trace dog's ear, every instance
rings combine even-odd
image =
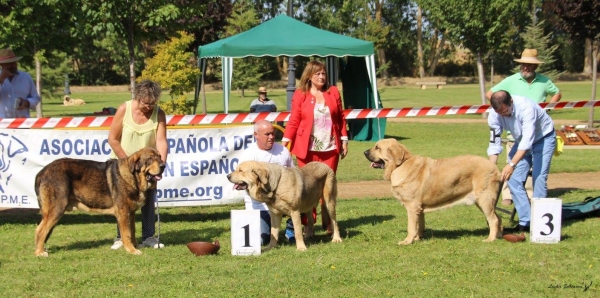
[[[393,143],[388,146],[386,154],[386,164],[384,174],[384,180],[390,180],[391,175],[394,170],[399,167],[408,159],[412,156],[406,147],[395,140]]]
[[[133,173],[140,171],[142,167],[142,162],[141,153],[140,155],[139,151],[128,157],[128,162],[129,170],[132,174]]]
[[[265,190],[266,192],[270,191],[267,189],[269,186],[269,175],[267,170],[263,168],[254,168],[253,167],[252,172],[257,178],[258,183],[261,189]]]
[[[387,150],[390,157],[391,156],[392,158],[392,162],[396,165],[394,166],[399,167],[406,160],[406,156],[407,152],[409,154],[405,147],[401,144],[400,143],[396,143],[390,146],[389,146]]]

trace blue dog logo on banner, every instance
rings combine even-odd
[[[4,189],[3,186],[8,184],[13,174],[7,171],[10,170],[11,162],[21,162],[24,164],[28,158],[18,159],[16,156],[21,153],[28,152],[27,146],[20,140],[13,136],[11,136],[5,133],[0,133],[0,192],[4,193]]]

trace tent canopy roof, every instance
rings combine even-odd
[[[373,43],[319,29],[285,15],[280,15],[249,30],[227,38],[202,46],[198,47],[199,58],[233,57],[238,58],[252,56],[256,57],[265,56],[322,56],[335,56],[339,57],[348,56],[368,56],[374,54]]]

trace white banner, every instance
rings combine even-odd
[[[191,206],[239,203],[243,201],[243,192],[234,190],[226,175],[234,170],[245,150],[254,142],[252,125],[215,128],[179,129],[168,129],[167,134],[169,151],[163,179],[159,181],[157,195],[160,206]],[[111,149],[107,141],[108,130],[88,130],[2,129],[0,133],[0,207],[38,208],[37,197],[34,190],[35,177],[42,168],[53,160],[65,157],[101,161],[109,159]]]

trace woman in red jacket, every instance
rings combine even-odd
[[[298,166],[302,167],[313,160],[325,163],[336,172],[340,156],[342,160],[348,153],[348,137],[340,94],[336,86],[328,86],[325,65],[318,61],[311,61],[306,65],[300,80],[300,85],[293,95],[291,113],[282,141],[282,145],[287,146],[291,142],[290,152],[297,157]],[[323,225],[325,226],[330,221],[326,217],[326,212],[322,212]]]

